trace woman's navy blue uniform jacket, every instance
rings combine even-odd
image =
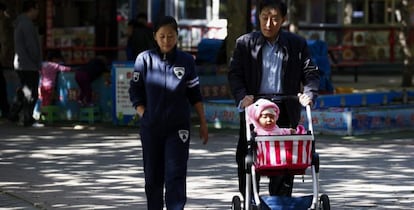
[[[189,127],[190,119],[191,106],[198,102],[202,101],[199,83],[199,78],[196,73],[195,68],[195,62],[193,57],[189,54],[176,49],[167,54],[161,54],[158,49],[152,49],[139,54],[135,62],[133,76],[130,82],[130,86],[129,90],[130,98],[134,108],[140,105],[145,105],[145,111],[141,120],[141,125],[146,127],[151,126],[164,128],[168,127],[173,129],[177,127]]]
[[[302,92],[315,99],[317,95],[320,77],[318,68],[312,63],[310,54],[305,39],[290,32],[280,31],[277,43],[283,51],[284,56],[282,64],[282,73],[281,77],[282,89],[282,94],[293,95],[297,95],[297,93]],[[262,49],[266,41],[263,35],[259,32],[253,32],[243,35],[237,39],[230,66],[228,77],[232,93],[235,98],[237,105],[247,95],[259,95],[262,73]],[[299,122],[301,110],[301,105],[296,99],[290,101],[286,101],[286,105],[291,122]]]

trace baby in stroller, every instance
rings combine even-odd
[[[319,167],[319,157],[316,153],[314,147],[313,127],[311,119],[310,106],[306,106],[309,131],[303,125],[299,125],[295,128],[280,128],[277,124],[280,112],[279,107],[273,101],[261,98],[249,106],[245,108],[246,120],[246,132],[249,145],[246,160],[246,187],[244,197],[244,210],[257,209],[273,209],[306,210],[310,209],[314,210],[319,209],[330,210],[329,198],[326,194],[322,194],[319,201],[319,183],[318,179]],[[261,176],[275,176],[287,174],[294,175],[304,175],[307,168],[311,167],[313,186],[312,185],[313,194],[297,197],[266,195],[268,196],[259,196],[259,184]],[[232,210],[241,210],[242,208],[240,197],[234,196],[232,202]],[[249,136],[250,131],[254,131]]]
[[[278,106],[274,103],[269,100],[265,99],[259,99],[254,103],[245,109],[248,116],[247,120],[249,120],[248,124],[253,124],[255,133],[258,135],[279,135],[302,134],[306,133],[304,126],[298,125],[296,129],[290,128],[281,128],[277,125],[277,121],[279,116],[280,110]]]

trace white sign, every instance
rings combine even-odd
[[[129,98],[129,93],[128,91],[133,71],[133,67],[118,67],[120,68],[116,68],[115,73],[116,77],[115,90],[115,97],[116,103],[115,108],[117,115],[135,115],[136,112],[132,106],[131,102]]]

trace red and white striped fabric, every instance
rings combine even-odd
[[[312,156],[311,152],[312,146],[312,140],[286,140],[280,141],[257,141],[256,159],[255,166],[257,171],[264,170],[277,170],[282,169],[303,170],[311,165],[311,161]]]

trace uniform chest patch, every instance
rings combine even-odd
[[[133,80],[134,82],[138,82],[140,76],[140,72],[133,72]]]
[[[181,80],[185,73],[185,68],[183,67],[174,67],[173,71],[176,77]]]
[[[189,136],[189,131],[187,130],[180,130],[179,129],[178,134],[180,138],[184,143],[188,140]]]

